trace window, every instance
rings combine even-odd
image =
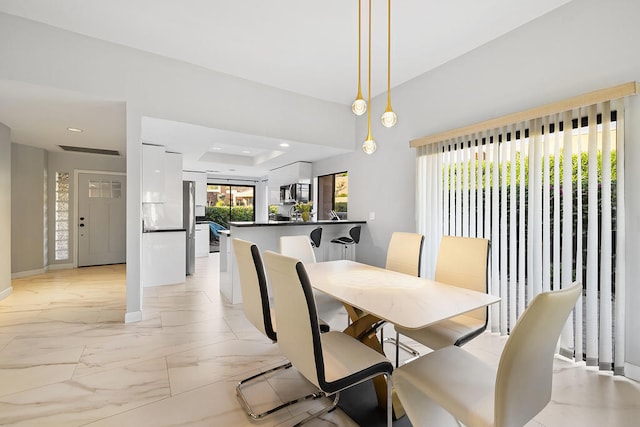
[[[90,180],[88,190],[89,191],[88,198],[121,198],[121,181],[99,180]]]
[[[208,220],[215,222],[227,228],[229,221],[255,221],[254,205],[255,195],[255,186],[247,186],[220,184],[207,184],[207,205],[205,214]]]
[[[624,366],[624,267],[619,264],[624,261],[624,222],[616,219],[624,213],[623,151],[623,112],[621,103],[611,112],[612,101],[473,133],[423,146],[417,149],[418,209],[419,231],[426,235],[426,243],[436,245],[443,234],[487,238],[492,242],[489,269],[489,292],[502,298],[500,304],[491,308],[490,323],[492,330],[507,335],[532,298],[540,292],[567,287],[574,281],[581,282],[585,290],[562,334],[560,353],[621,374]],[[426,277],[433,276],[434,258],[425,262]],[[438,253],[435,245],[427,253]]]
[[[318,177],[318,207],[317,211],[319,220],[323,220],[332,219],[330,212],[335,211],[341,219],[347,219],[348,205],[348,171],[339,173],[321,176]]]
[[[65,260],[69,259],[69,172],[56,172],[55,195],[55,237],[54,241],[55,245],[55,260]]]

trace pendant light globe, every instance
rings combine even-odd
[[[377,145],[370,134],[369,134],[364,142],[363,141],[362,147],[363,151],[367,154],[371,155],[372,154],[376,151],[377,147]]]
[[[397,116],[395,112],[391,109],[390,105],[389,105],[386,110],[383,114],[381,118],[382,125],[388,128],[393,127],[397,122]]]
[[[352,110],[355,115],[360,116],[366,113],[367,109],[367,104],[365,100],[362,97],[362,96],[360,92],[357,97],[354,101],[352,105]]]

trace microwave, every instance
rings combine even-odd
[[[310,184],[296,183],[298,184],[293,184],[285,185],[280,187],[280,203],[287,204],[300,202],[305,203],[310,200]]]

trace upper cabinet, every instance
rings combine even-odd
[[[182,154],[178,153],[165,152],[165,147],[143,144],[142,205],[142,212],[145,229],[183,228],[182,212],[183,191],[182,184]]]
[[[165,148],[161,146],[142,144],[142,199],[142,203],[164,203],[166,200],[165,185]]]
[[[306,184],[311,184],[312,180],[312,164],[309,162],[296,162],[285,166],[271,170],[268,175],[268,204],[280,204],[280,187],[285,185],[301,183]]]
[[[165,192],[164,217],[163,225],[168,228],[179,227],[183,227],[183,196],[182,173],[182,154],[177,153],[167,152],[165,155]]]
[[[207,203],[207,174],[204,172],[190,172],[183,172],[183,180],[191,181],[195,181],[195,203],[196,207],[200,206],[205,207]]]

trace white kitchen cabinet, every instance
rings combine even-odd
[[[204,207],[207,203],[207,174],[204,172],[195,172],[189,171],[187,172],[183,172],[183,179],[190,181],[195,181],[195,205]]]
[[[164,217],[161,226],[164,228],[181,228],[183,225],[183,195],[182,172],[182,154],[167,152],[164,157],[165,159],[165,192]]]
[[[280,204],[280,186],[298,183],[302,183],[311,184],[312,180],[312,168],[310,162],[296,162],[285,166],[271,170],[268,175],[268,204]]]
[[[206,173],[198,173],[196,181],[196,189],[195,202],[196,206],[206,206],[207,202],[207,178]]]
[[[163,146],[143,144],[142,147],[142,202],[145,203],[162,203],[166,201],[165,184],[165,150]]]
[[[208,222],[203,224],[196,224],[195,241],[195,257],[204,257],[209,255],[209,241],[210,235],[209,226]]]
[[[186,275],[186,240],[185,231],[164,231],[160,232],[151,232],[143,233],[142,244],[141,280],[144,287],[159,286],[180,283],[184,283]]]

